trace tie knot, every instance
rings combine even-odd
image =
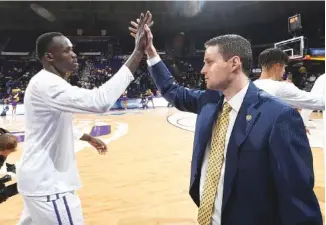
[[[223,112],[228,113],[232,110],[232,108],[226,101],[223,105]]]

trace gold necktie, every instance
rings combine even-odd
[[[225,102],[222,111],[213,132],[211,143],[211,149],[208,161],[208,167],[204,185],[204,188],[200,205],[198,212],[198,221],[200,225],[210,225],[214,207],[220,176],[221,171],[224,159],[225,139],[228,126],[229,122],[229,114],[232,108],[229,104]]]

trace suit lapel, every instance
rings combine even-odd
[[[236,174],[238,166],[238,150],[242,143],[244,142],[260,114],[256,107],[259,102],[259,90],[250,82],[247,92],[244,99],[237,116],[230,138],[228,146],[227,151],[225,163],[224,189],[223,194],[222,213],[231,193],[232,188],[232,184]]]
[[[224,97],[221,97],[219,101],[217,102],[212,101],[205,106],[205,110],[203,111],[204,115],[201,117],[203,121],[200,122],[201,125],[202,123],[202,129],[200,129],[200,132],[203,133],[198,136],[205,138],[199,142],[203,144],[204,145],[200,148],[204,151],[201,152],[204,153],[206,149],[209,138],[211,138],[212,132],[212,127],[217,118],[218,112],[221,110],[224,99]]]

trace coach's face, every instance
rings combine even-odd
[[[225,61],[219,51],[219,47],[217,46],[208,46],[206,49],[204,59],[204,65],[201,72],[204,76],[206,83],[207,88],[209,89],[216,90],[220,90],[222,91],[226,89],[233,78],[232,71],[233,73],[234,69],[232,65],[232,59],[227,60]]]
[[[58,36],[53,38],[53,41],[48,53],[47,57],[49,62],[54,66],[56,70],[62,74],[65,74],[70,73],[77,69],[78,67],[77,59],[77,55],[73,52],[73,46],[69,39],[67,37],[63,36]]]

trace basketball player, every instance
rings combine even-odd
[[[324,110],[325,106],[324,99],[322,95],[318,95],[298,89],[293,83],[287,82],[282,82],[281,79],[285,71],[285,67],[288,63],[289,59],[288,55],[281,50],[276,48],[270,48],[265,50],[259,55],[258,62],[262,69],[261,77],[253,82],[259,88],[265,91],[270,94],[279,98],[293,107],[301,109]]]
[[[75,132],[72,125],[72,113],[104,113],[109,110],[134,78],[133,74],[136,70],[143,56],[147,38],[144,31],[144,25],[151,15],[148,11],[145,16],[141,15],[140,28],[136,35],[134,51],[118,72],[108,81],[99,87],[92,90],[88,90],[72,86],[65,80],[66,74],[77,69],[78,65],[76,55],[73,51],[73,47],[69,39],[60,33],[45,33],[38,38],[36,44],[36,53],[44,68],[32,77],[25,92],[24,104],[25,110],[25,145],[17,175],[19,193],[23,194],[24,208],[19,224],[24,225],[80,225],[84,224],[80,200],[75,192],[81,185],[74,150],[74,138]],[[101,153],[105,153],[107,149],[104,143],[87,135],[82,135],[81,140],[88,141]]]
[[[325,74],[319,76],[316,80],[313,87],[312,86],[311,93],[312,93],[316,95],[320,96],[323,98],[325,98],[326,91],[325,84]],[[310,118],[312,111],[313,110],[304,109],[301,111],[301,115],[306,126],[308,126],[308,122]]]

